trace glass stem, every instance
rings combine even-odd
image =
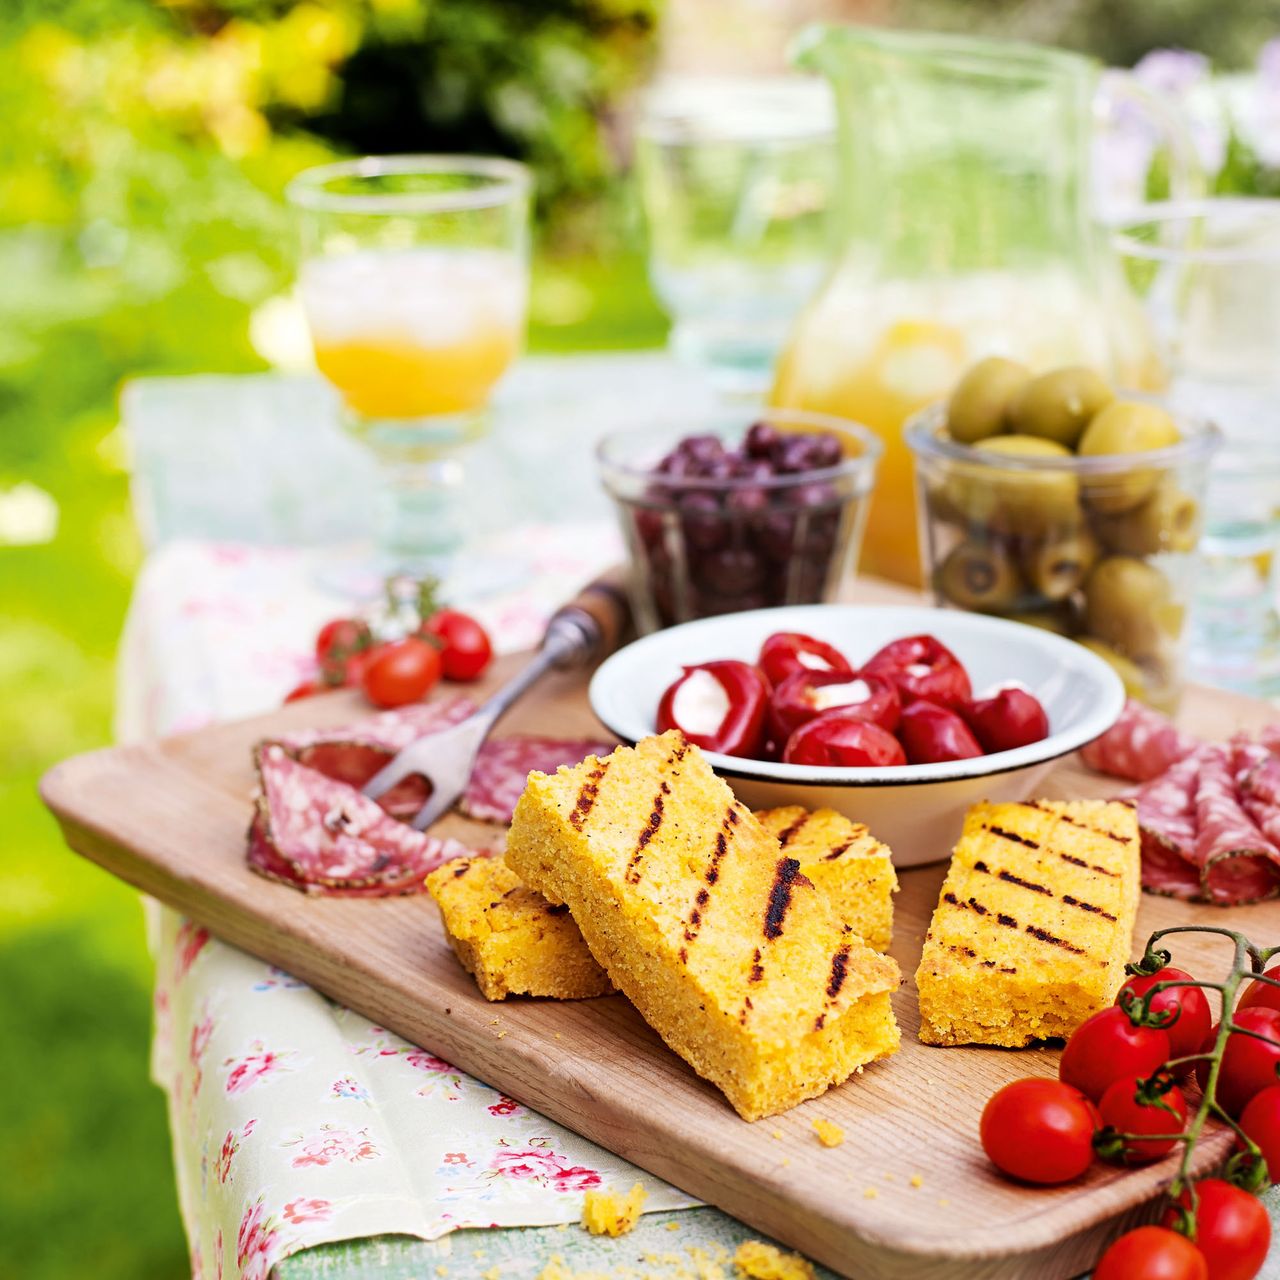
[[[459,509],[464,469],[459,458],[445,456],[427,460],[401,461],[381,460],[382,486],[378,528],[379,549],[390,571],[407,573],[419,578],[427,575],[442,576],[447,561],[463,541]]]

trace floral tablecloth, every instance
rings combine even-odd
[[[627,1189],[639,1178],[648,1190],[647,1211],[666,1211],[699,1203],[308,988],[289,975],[219,941],[166,909],[151,914],[157,970],[153,1075],[168,1097],[180,1202],[190,1241],[193,1277],[261,1280],[283,1256],[325,1241],[397,1233],[432,1239],[459,1227],[570,1223],[579,1220],[584,1190],[604,1186]],[[151,557],[138,585],[123,647],[119,736],[178,731],[275,706],[302,673],[311,635],[340,605],[310,585],[312,566],[300,552],[173,542]],[[609,527],[558,526],[521,532],[521,553],[542,568],[520,592],[481,607],[506,649],[533,644],[552,607],[619,553]]]

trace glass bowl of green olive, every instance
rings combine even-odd
[[[1213,423],[1172,411],[1153,397],[1115,390],[1093,369],[1074,365],[1035,375],[1015,361],[993,356],[970,368],[946,401],[923,410],[907,425],[906,438],[914,454],[924,570],[939,604],[1011,618],[1074,638],[1111,663],[1132,696],[1171,712],[1181,692],[1181,640],[1196,567],[1208,461],[1222,437]]]

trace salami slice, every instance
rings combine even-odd
[[[551,774],[562,766],[574,766],[592,754],[605,755],[613,751],[616,744],[589,739],[569,739],[519,735],[488,741],[482,746],[473,769],[471,779],[461,804],[462,811],[474,819],[508,825],[512,821],[516,804],[524,790],[528,774],[535,771]]]
[[[1197,764],[1194,757],[1187,757],[1158,777],[1127,795],[1136,805],[1142,837],[1142,874],[1144,887],[1152,891],[1187,898],[1196,897],[1200,890],[1200,873],[1193,857],[1196,837],[1196,823],[1194,802]]]
[[[1114,727],[1080,750],[1081,757],[1091,768],[1108,775],[1138,782],[1154,779],[1198,747],[1198,740],[1178,729],[1167,717],[1135,700],[1129,699]]]
[[[1196,840],[1192,856],[1201,869],[1202,893],[1207,900],[1225,905],[1260,900],[1280,892],[1280,849],[1270,841],[1242,805],[1231,767],[1231,754],[1227,747],[1212,747],[1199,754],[1195,800]]]
[[[455,841],[427,836],[394,818],[352,786],[328,777],[294,759],[277,743],[258,751],[260,790],[249,840],[249,863],[256,871],[312,892],[365,896],[386,896],[423,891],[425,874],[450,858],[472,855],[472,851]]]
[[[416,704],[370,716],[356,723],[331,729],[307,729],[287,733],[258,745],[258,753],[275,744],[294,759],[331,779],[360,789],[399,751],[419,738],[461,722],[476,709],[468,698],[460,696],[424,704]],[[428,799],[430,789],[421,777],[409,777],[379,798],[379,805],[393,816],[405,819],[412,817]]]

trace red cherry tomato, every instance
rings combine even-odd
[[[1277,1069],[1280,1064],[1280,1011],[1256,1006],[1235,1012],[1234,1022],[1242,1030],[1254,1033],[1249,1035],[1232,1034],[1228,1037],[1216,1085],[1216,1100],[1232,1117],[1238,1117],[1255,1094],[1278,1082]],[[1201,1062],[1196,1065],[1196,1077],[1203,1091],[1207,1083],[1209,1063]],[[1203,1048],[1211,1048],[1218,1035],[1220,1024],[1214,1024]]]
[[[884,646],[862,668],[863,673],[881,675],[895,682],[905,705],[918,698],[948,707],[959,707],[972,699],[972,688],[967,672],[953,653],[932,636],[920,635],[896,640]]]
[[[1098,1101],[1114,1081],[1150,1076],[1170,1058],[1168,1035],[1163,1030],[1136,1026],[1122,1009],[1112,1006],[1090,1017],[1070,1036],[1060,1058],[1059,1075],[1061,1080],[1079,1089],[1094,1101]]]
[[[1169,1038],[1172,1057],[1179,1058],[1198,1052],[1209,1033],[1212,1023],[1212,1013],[1204,989],[1193,986],[1177,986],[1166,988],[1152,996],[1150,1006],[1151,1012],[1172,1014],[1174,1019],[1161,1026]],[[1126,997],[1143,997],[1154,985],[1177,979],[1191,980],[1191,974],[1174,967],[1165,967],[1151,975],[1140,975],[1129,978],[1121,988],[1115,1003],[1123,1007]]]
[[[326,623],[317,634],[315,645],[316,656],[326,683],[330,685],[354,684],[359,682],[361,659],[374,643],[370,629],[365,620],[354,618],[339,618]]]
[[[436,612],[419,627],[419,635],[434,637],[442,642],[441,653],[443,675],[450,680],[463,682],[477,679],[491,663],[492,648],[489,636],[481,624],[469,615],[453,609],[444,609]]]
[[[1270,1220],[1265,1208],[1256,1196],[1221,1179],[1208,1178],[1195,1183],[1198,1203],[1195,1214],[1196,1244],[1206,1261],[1209,1280],[1253,1280],[1265,1261],[1271,1238]],[[1172,1228],[1178,1221],[1178,1210],[1171,1207],[1164,1215],[1163,1224]],[[1189,1188],[1179,1198],[1179,1204],[1190,1208]]]
[[[656,715],[658,733],[677,728],[691,742],[703,749],[741,757],[757,757],[762,750],[769,688],[761,672],[750,664],[735,660],[721,660],[685,667],[683,675],[665,690]]]
[[[1280,987],[1273,986],[1255,980],[1246,987],[1237,1007],[1240,1011],[1247,1008],[1264,1007],[1280,1011]],[[1263,977],[1280,980],[1280,965],[1275,965],[1263,971]]]
[[[330,686],[321,681],[308,680],[302,682],[293,688],[286,696],[284,700],[285,704],[307,698],[326,691]]]
[[[768,720],[770,734],[774,740],[785,743],[800,726],[827,711],[838,708],[849,712],[892,733],[898,724],[901,706],[896,689],[889,681],[877,676],[855,676],[851,673],[798,671],[784,679],[771,693]]]
[[[1260,1149],[1267,1166],[1268,1177],[1271,1182],[1280,1182],[1280,1083],[1263,1089],[1253,1096],[1243,1110],[1239,1119],[1241,1129]],[[1243,1143],[1238,1143],[1239,1149],[1244,1149]]]
[[[984,754],[983,749],[959,715],[947,708],[918,698],[906,706],[899,717],[898,734],[910,763],[920,764],[976,758]]]
[[[1092,1140],[1099,1116],[1088,1099],[1076,1089],[1051,1079],[1029,1078],[1013,1082],[996,1092],[988,1101],[981,1117],[980,1130],[983,1148],[996,1167],[1009,1176],[1028,1182],[1050,1185],[1070,1181],[1086,1172],[1093,1158]]]
[[[1120,1236],[1104,1253],[1093,1273],[1092,1280],[1209,1280],[1209,1271],[1204,1255],[1189,1239],[1173,1230],[1158,1226],[1143,1226]]]
[[[960,708],[962,716],[986,753],[994,753],[1013,749],[1041,741],[1049,735],[1049,720],[1041,703],[1026,690],[1016,687],[1006,687],[986,698],[972,700]]]
[[[777,686],[790,676],[802,671],[817,673],[832,673],[852,677],[853,668],[843,654],[828,643],[802,633],[784,632],[771,635],[763,643],[757,665],[771,685]]]
[[[1175,1135],[1183,1132],[1187,1119],[1187,1105],[1182,1091],[1175,1084],[1163,1092],[1149,1087],[1143,1076],[1114,1081],[1103,1094],[1098,1109],[1103,1123],[1122,1134],[1153,1135]],[[1158,1140],[1128,1140],[1114,1157],[1108,1153],[1107,1158],[1128,1165],[1144,1164],[1161,1159],[1173,1149],[1176,1143],[1174,1138]]]
[[[848,768],[896,766],[906,764],[907,760],[899,741],[880,726],[863,719],[857,711],[838,708],[822,714],[800,727],[788,740],[783,756],[785,763]]]
[[[371,652],[364,665],[361,677],[361,686],[367,698],[379,707],[392,708],[421,700],[440,678],[442,667],[440,653],[433,644],[416,637],[407,638],[380,646]]]

